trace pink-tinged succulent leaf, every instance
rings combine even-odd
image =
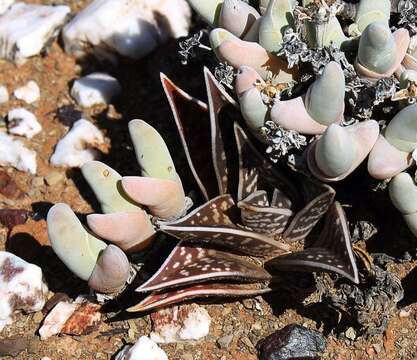
[[[237,284],[215,283],[208,283],[162,293],[153,293],[136,305],[126,310],[129,312],[139,312],[146,311],[157,308],[164,307],[196,298],[211,297],[250,297],[260,295],[271,291],[271,289],[258,284]]]
[[[351,241],[345,214],[340,204],[336,202],[330,207],[323,231],[314,244],[310,247],[300,252],[288,254],[271,260],[266,264],[266,268],[275,270],[306,271],[310,272],[317,271],[324,271],[337,273],[347,278],[355,283],[359,283],[358,272],[353,252],[351,246]]]
[[[280,234],[285,230],[293,214],[291,210],[284,208],[278,208],[270,207],[267,197],[267,193],[264,191],[257,191],[237,204],[241,211],[241,220],[244,225],[259,233],[264,233],[273,236]]]
[[[129,196],[132,199],[139,204],[147,206],[150,212],[150,213],[163,219],[168,219],[179,216],[183,213],[185,206],[185,197],[183,188],[180,180],[177,181],[147,177],[131,176],[123,177],[121,182],[123,189]]]
[[[120,247],[124,251],[128,253],[136,252],[144,249],[150,242],[155,232],[154,228],[147,213],[142,210],[138,212],[123,212],[108,214],[91,214],[87,216],[87,222],[91,230],[100,237],[113,243]]]
[[[159,222],[160,230],[179,239],[197,243],[207,243],[213,245],[225,247],[235,252],[256,256],[276,256],[289,252],[289,246],[273,239],[267,236],[250,231],[236,225],[235,221],[239,218],[235,213],[237,209],[231,196],[229,195],[222,195],[215,198],[194,210],[190,213],[177,221],[160,223]]]
[[[258,189],[258,184],[261,179],[271,186],[282,188],[286,190],[290,195],[297,194],[297,191],[288,179],[278,172],[275,166],[262,155],[257,150],[241,127],[235,123],[234,126],[234,130],[239,156],[239,184],[237,197],[238,201],[242,200],[247,197]]]
[[[325,214],[333,203],[335,192],[330,186],[313,181],[306,178],[304,182],[303,181],[305,198],[307,203],[295,216],[294,218],[283,235],[286,241],[292,242],[305,239],[317,223]]]
[[[211,137],[210,139],[211,127],[208,112],[208,108],[206,104],[192,97],[174,84],[171,80],[161,73],[161,80],[165,93],[170,105],[179,133],[189,166],[198,186],[206,201],[207,200],[218,195],[219,191],[211,154],[208,149],[211,149]]]
[[[203,282],[223,279],[236,280],[244,282],[252,282],[269,280],[271,275],[261,267],[245,260],[241,257],[212,249],[197,247],[180,242],[174,249],[156,273],[151,278],[136,289],[137,292],[144,292],[176,287]]]

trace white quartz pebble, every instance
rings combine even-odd
[[[31,104],[37,101],[40,97],[40,89],[38,85],[35,81],[32,80],[23,86],[18,88],[14,91],[14,95],[17,99],[22,100],[29,104]]]
[[[15,0],[0,0],[0,14],[2,14],[13,4]]]
[[[9,133],[16,135],[24,136],[30,139],[37,134],[42,130],[42,128],[35,115],[27,110],[23,108],[16,108],[9,111],[8,116],[8,129]]]
[[[0,86],[0,104],[3,104],[9,101],[9,94],[6,86]]]
[[[25,145],[20,141],[15,139],[7,134],[0,132],[0,166],[11,166],[19,170],[33,174],[36,174],[37,165],[36,162],[36,152],[25,147]]]
[[[168,360],[166,353],[153,341],[146,336],[142,336],[128,351],[126,355],[124,356],[124,360]]]
[[[55,151],[50,160],[51,164],[55,166],[68,167],[80,167],[88,161],[93,160],[98,156],[98,151],[94,148],[104,143],[104,137],[100,130],[93,124],[89,120],[81,119],[76,121],[68,133],[60,140],[56,146]]]
[[[61,301],[51,310],[44,320],[42,326],[39,330],[39,334],[42,341],[52,336],[60,333],[66,322],[76,310],[78,306],[78,304]]]
[[[100,104],[109,104],[112,98],[121,93],[121,87],[117,79],[105,73],[92,73],[75,81],[71,90],[71,95],[81,107],[89,107]]]
[[[180,341],[197,340],[208,335],[211,322],[211,319],[207,311],[202,307],[196,304],[174,306],[169,308],[163,309],[151,314],[151,317],[153,325],[150,337],[152,340],[158,343],[171,343]]]
[[[191,12],[186,0],[95,0],[82,11],[63,28],[63,38],[66,51],[78,57],[82,57],[91,52],[98,57],[116,62],[116,54],[138,59],[148,54],[169,37],[187,36],[191,20]]]
[[[63,25],[71,9],[67,6],[51,6],[20,3],[16,3],[9,8],[0,18],[0,57],[14,62],[18,64],[24,63],[28,58],[39,54],[52,38],[57,35],[61,26]]]
[[[23,311],[27,313],[36,312],[41,310],[46,302],[48,291],[47,285],[43,281],[41,268],[33,264],[29,263],[9,252],[0,251],[0,331],[7,325],[13,323],[13,314],[17,311]]]

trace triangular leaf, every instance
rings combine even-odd
[[[285,240],[291,242],[305,239],[317,223],[324,215],[328,210],[334,200],[335,192],[330,186],[323,184],[314,182],[305,178],[303,184],[305,187],[305,192],[307,200],[307,204],[297,213],[284,234]]]
[[[269,234],[271,236],[275,236],[282,233],[286,228],[289,221],[293,214],[291,210],[287,209],[270,207],[268,201],[266,191],[257,191],[238,203],[238,206],[241,210],[241,218],[244,225],[259,233]]]
[[[288,179],[280,173],[278,169],[257,150],[241,127],[237,124],[235,124],[234,129],[239,156],[239,184],[237,197],[238,201],[242,200],[247,197],[255,191],[259,189],[259,184],[261,180],[270,186],[282,189],[289,193],[287,195],[293,195],[297,194],[297,191]]]
[[[231,105],[237,117],[241,115],[237,104],[218,82],[208,69],[204,67],[204,72],[208,101],[211,128],[212,144],[211,150],[212,152],[212,159],[217,180],[220,191],[219,194],[234,193],[237,187],[237,179],[233,179],[233,175],[237,174],[237,150],[233,133],[233,124],[238,119],[232,119],[223,114],[223,111],[227,105]],[[231,167],[236,166],[236,168]]]
[[[211,147],[211,127],[208,112],[208,108],[206,104],[192,97],[178,87],[169,79],[163,74],[161,74],[161,80],[166,96],[168,100],[178,129],[187,160],[193,175],[205,199],[207,200],[218,195],[219,191],[212,160],[212,156],[209,150]]]
[[[237,280],[244,282],[263,281],[267,280],[271,277],[263,268],[247,261],[241,257],[212,249],[203,248],[185,244],[181,242],[174,249],[156,273],[147,281],[135,290],[139,292],[143,292],[175,287],[204,282],[211,280],[218,280],[222,279]]]
[[[162,293],[153,293],[136,305],[126,310],[130,312],[140,312],[171,305],[189,300],[194,298],[213,297],[249,297],[260,295],[271,291],[271,289],[258,284],[238,284],[216,283],[208,283]]]
[[[235,213],[236,207],[233,200],[230,195],[223,195],[217,197],[201,206],[179,220],[172,222],[159,223],[160,230],[181,240],[200,243],[206,243],[226,247],[236,252],[257,256],[275,256],[289,252],[289,246],[267,236],[250,231],[236,225],[237,217]]]
[[[351,240],[345,215],[343,210],[339,203],[335,202],[330,208],[326,218],[325,226],[321,235],[313,245],[303,251],[289,254],[270,260],[266,265],[267,269],[294,271],[318,271],[335,272],[347,278],[356,283],[359,282],[357,267],[351,245]]]

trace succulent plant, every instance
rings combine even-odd
[[[106,165],[96,161],[85,164],[82,171],[97,197],[105,214],[88,215],[87,222],[91,229],[103,239],[117,245],[108,245],[85,230],[70,208],[63,204],[55,205],[48,214],[48,231],[54,251],[76,275],[87,281],[92,288],[103,293],[117,293],[123,290],[129,276],[129,264],[126,255],[143,250],[145,246],[152,246],[152,239],[163,233],[179,241],[159,269],[135,290],[140,293],[153,292],[128,311],[143,311],[196,297],[209,296],[249,296],[271,291],[267,284],[280,271],[330,271],[343,276],[354,282],[358,282],[358,275],[346,220],[341,206],[333,201],[335,193],[330,187],[298,173],[290,180],[260,153],[242,128],[237,104],[206,69],[205,80],[209,100],[207,105],[184,92],[162,74],[161,80],[172,109],[189,166],[195,181],[195,188],[200,190],[202,203],[189,212],[190,201],[185,195],[179,176],[164,141],[154,128],[139,119],[129,122],[129,129],[142,174],[140,177],[122,177]],[[326,212],[326,221],[321,234],[304,251],[292,252],[292,243],[304,240]],[[232,111],[233,117],[221,115],[228,109]],[[259,258],[255,263],[248,256]]]
[[[262,142],[268,145],[267,151],[275,162],[281,157],[306,148],[303,156],[304,166],[314,176],[322,181],[333,182],[346,178],[368,157],[368,172],[374,179],[387,181],[414,165],[413,155],[417,145],[417,108],[414,104],[417,97],[417,37],[415,23],[415,12],[409,4],[384,0],[361,0],[354,4],[346,1],[311,0],[271,0],[259,1],[257,9],[239,0],[216,2],[216,7],[206,8],[204,15],[198,1],[188,1],[206,19],[209,12],[228,13],[227,21],[212,21],[210,39],[213,50],[219,61],[225,62],[236,68],[235,90],[243,117],[249,130]],[[382,108],[374,115],[374,108],[389,99],[400,102],[398,114],[394,113],[396,105],[390,105],[392,116],[388,122]],[[305,86],[306,70],[315,77],[315,81]],[[400,12],[398,21],[390,19],[391,11]],[[356,104],[360,100],[362,113],[358,114]],[[236,31],[235,25],[240,23],[240,31]],[[305,64],[312,65],[312,72]],[[232,2],[234,11],[230,11]]]

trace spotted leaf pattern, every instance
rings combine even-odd
[[[153,293],[147,297],[138,304],[128,309],[129,312],[141,312],[151,310],[151,309],[163,307],[182,302],[195,298],[214,297],[244,297],[255,296],[267,293],[271,291],[270,288],[257,284],[238,284],[216,283],[207,283],[160,293]]]
[[[281,234],[286,228],[293,214],[291,209],[270,207],[266,191],[257,191],[237,204],[241,211],[241,218],[244,225],[259,233],[269,234],[271,236],[275,236]]]
[[[206,243],[228,248],[235,252],[251,255],[268,257],[280,255],[289,252],[289,246],[272,238],[238,226],[234,221],[238,214],[234,214],[236,208],[233,200],[230,195],[221,195],[211,200],[177,221],[165,223],[160,223],[160,230],[181,240],[199,243]]]
[[[217,280],[221,279],[238,280],[242,282],[261,281],[269,280],[270,276],[266,270],[259,266],[245,260],[241,257],[213,249],[203,248],[186,244],[181,241],[174,249],[157,272],[151,278],[135,290],[138,292],[143,292],[183,286],[192,283],[204,282],[210,280]]]
[[[210,131],[211,133],[210,118],[208,112],[208,106],[204,103],[192,97],[177,86],[163,74],[161,74],[161,81],[167,98],[172,111],[189,166],[197,184],[206,201],[213,197],[218,195],[219,191],[213,165],[212,157],[209,151],[201,151],[211,148]]]
[[[318,185],[311,180],[307,180],[304,182],[309,184],[311,188],[311,191],[306,193],[316,195],[312,200],[311,200],[297,213],[292,221],[283,235],[284,239],[289,242],[304,240],[318,222],[326,213],[332,204],[335,196],[335,191],[330,186],[323,184]]]
[[[347,278],[356,283],[359,283],[358,272],[351,245],[351,240],[345,215],[341,206],[337,201],[331,206],[327,215],[324,228],[317,240],[312,246],[302,251],[282,256],[269,261],[266,265],[267,268],[275,270],[308,271],[324,271],[337,273]]]

